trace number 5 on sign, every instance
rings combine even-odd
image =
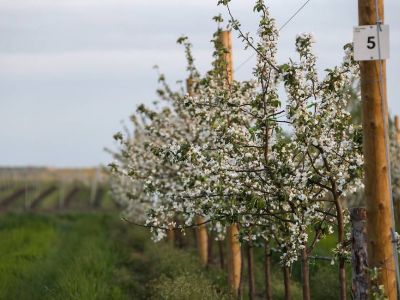
[[[389,57],[389,25],[380,25],[379,27],[376,25],[366,25],[362,26],[354,27],[353,35],[354,49],[354,59],[357,61],[388,59]]]

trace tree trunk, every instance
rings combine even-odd
[[[203,266],[206,266],[208,262],[208,236],[207,229],[205,224],[203,224],[205,220],[204,219],[203,217],[197,216],[196,219],[196,223],[198,224],[202,224],[197,226],[197,240],[199,253],[201,262]]]
[[[351,230],[352,254],[352,291],[353,299],[358,300],[368,300],[368,287],[369,281],[368,274],[367,251],[367,243],[366,220],[366,208],[354,208],[350,210],[350,218],[352,227]]]
[[[286,300],[291,300],[291,286],[290,271],[290,267],[286,266],[283,267],[284,283],[284,289],[285,293],[284,298]]]
[[[272,300],[272,280],[271,275],[272,277],[271,268],[271,251],[269,247],[269,245],[267,241],[265,241],[264,250],[264,261],[265,281],[265,288],[266,290],[265,295],[265,299],[268,300]]]
[[[248,243],[246,248],[247,252],[247,258],[248,276],[249,296],[249,300],[254,300],[255,298],[255,287],[254,268],[253,248],[252,242],[250,239]]]
[[[237,224],[231,224],[227,229],[228,254],[228,266],[229,284],[232,292],[235,297],[237,297],[239,292],[241,277],[242,262],[241,251],[241,246],[238,237],[239,232]]]
[[[341,205],[339,201],[339,198],[334,195],[334,199],[336,208],[338,227],[338,242],[342,247],[344,243],[344,222],[343,213]],[[345,258],[340,256],[339,259],[339,272],[340,294],[340,299],[342,300],[346,300],[347,296],[346,287],[346,277],[345,262]]]
[[[309,300],[311,299],[310,294],[310,289],[309,270],[309,257],[307,249],[307,247],[305,247],[302,251],[301,256],[301,260],[302,266],[301,264],[302,270],[302,286],[303,300]]]

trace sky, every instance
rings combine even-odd
[[[157,73],[152,67],[157,64],[172,84],[187,77],[183,50],[175,41],[182,35],[187,35],[193,44],[197,67],[202,73],[209,69],[212,48],[209,42],[215,27],[212,17],[220,13],[226,17],[225,9],[216,5],[216,0],[0,0],[0,166],[27,166],[80,167],[106,164],[112,160],[104,148],[116,148],[111,136],[122,128],[122,122],[127,122],[139,103],[150,103],[156,99]],[[315,51],[319,59],[318,66],[322,76],[325,69],[341,62],[343,55],[342,45],[352,40],[353,26],[357,25],[357,1],[339,0],[311,0],[297,16],[282,30],[279,45],[279,62],[286,62],[290,57],[295,58],[294,41],[297,33],[312,32],[316,38]],[[400,19],[397,15],[400,10],[400,2],[396,0],[387,0],[385,4],[386,12],[385,23],[390,25],[391,57],[388,61],[388,92],[389,108],[392,114],[400,114],[399,72],[400,68]],[[285,23],[306,0],[271,0],[266,2],[279,26]],[[245,31],[256,33],[257,17],[252,11],[252,1],[232,0],[232,13],[240,20]],[[234,68],[238,67],[252,55],[251,50],[244,50],[244,46],[234,33],[233,50]],[[245,80],[250,78],[255,59],[251,59],[235,71],[234,78]]]

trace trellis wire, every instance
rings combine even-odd
[[[298,8],[296,12],[292,15],[291,16],[278,30],[279,32],[289,24],[300,12],[311,0],[308,0],[304,3]],[[234,70],[235,72],[237,71],[252,59],[256,54],[257,53],[253,53],[253,54],[246,59],[246,60],[239,64],[239,66]]]

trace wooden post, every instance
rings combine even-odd
[[[354,300],[368,300],[368,289],[369,279],[368,274],[367,251],[367,240],[366,221],[367,217],[365,208],[350,208],[351,232],[352,266],[352,295]]]
[[[239,232],[237,224],[233,224],[227,227],[227,237],[226,235],[228,246],[228,275],[230,287],[235,297],[237,296],[239,291],[241,278],[241,267],[242,263],[240,242],[238,240],[238,236]]]
[[[186,81],[186,85],[187,93],[191,96],[193,96],[194,92],[193,94],[193,80],[190,76]]]
[[[205,267],[208,263],[208,253],[209,249],[208,240],[208,234],[207,229],[205,224],[203,224],[205,221],[203,217],[197,216],[196,218],[196,222],[197,224],[201,224],[203,225],[198,225],[196,229],[197,235],[197,243],[201,262]]]
[[[232,83],[233,79],[233,64],[232,47],[232,43],[231,32],[229,31],[221,31],[219,35],[219,39],[224,49],[225,49],[224,60],[226,64],[226,78],[228,82],[228,83]]]
[[[229,283],[233,293],[237,297],[240,285],[242,259],[241,258],[241,250],[240,243],[238,239],[238,234],[239,232],[237,224],[231,224],[227,229],[228,255],[228,267]],[[233,80],[233,70],[232,47],[232,40],[230,31],[220,31],[219,39],[223,47],[226,51],[224,55],[224,60],[226,64],[226,73],[228,83],[231,83]]]
[[[386,155],[387,149],[388,116],[386,94],[386,66],[385,61],[360,61],[363,129],[363,146],[365,161],[364,167],[365,171],[365,194],[367,214],[368,252],[369,266],[380,270],[377,283],[384,286],[385,294],[390,300],[397,299],[396,275],[392,239],[392,231],[393,227],[391,205],[388,168],[388,163]],[[376,13],[376,8],[382,23],[384,18],[383,0],[363,0],[358,0],[359,20],[359,25],[373,25],[377,24]],[[378,7],[374,4],[378,2]]]

